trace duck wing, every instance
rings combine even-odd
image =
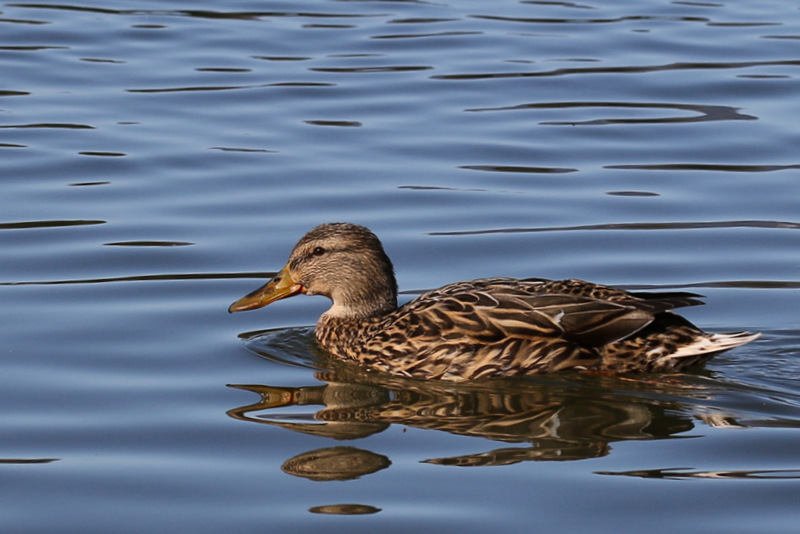
[[[559,337],[585,347],[600,347],[625,338],[642,329],[653,321],[654,315],[647,310],[631,305],[561,294],[544,294],[510,298],[498,297],[499,306],[492,308],[484,308],[476,310],[510,337],[528,337],[532,336],[549,337]]]
[[[675,308],[702,304],[697,295],[690,293],[629,293],[622,290],[576,280],[547,281],[543,280],[484,279],[465,283],[453,284],[430,293],[422,300],[427,304],[415,312],[425,317],[424,322],[441,331],[444,337],[462,337],[485,343],[506,338],[560,338],[584,347],[596,348],[627,338],[652,323],[657,315]]]

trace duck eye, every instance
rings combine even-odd
[[[315,256],[319,256],[323,255],[326,251],[323,247],[317,247],[313,249],[312,254]]]

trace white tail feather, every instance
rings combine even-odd
[[[669,355],[669,358],[681,358],[699,355],[709,355],[725,351],[751,342],[760,337],[761,333],[739,332],[730,334],[706,334],[698,338],[691,344],[679,347],[676,351]]]

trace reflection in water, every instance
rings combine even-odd
[[[383,431],[393,423],[510,443],[529,443],[528,447],[507,447],[456,457],[426,459],[428,463],[465,466],[510,464],[528,460],[574,460],[606,456],[610,450],[610,443],[618,441],[664,439],[692,429],[694,424],[679,402],[618,390],[623,381],[601,377],[535,377],[523,380],[501,380],[470,384],[457,384],[417,381],[366,373],[349,366],[332,363],[336,370],[316,372],[325,385],[298,387],[277,387],[266,385],[231,385],[261,395],[258,402],[229,410],[228,414],[235,419],[272,425],[302,433],[342,440],[362,438]],[[284,470],[300,475],[301,466],[316,476],[327,476],[326,471],[351,476],[338,465],[362,466],[367,473],[388,466],[356,449],[315,451],[296,457],[284,464]],[[296,410],[306,406],[322,407],[311,411]]]
[[[316,506],[309,509],[309,512],[321,514],[346,515],[358,515],[373,514],[382,510],[373,506],[361,504],[335,504],[333,505],[328,505]]]
[[[614,441],[672,439],[695,428],[696,421],[706,428],[756,428],[765,427],[800,428],[800,421],[794,417],[777,418],[773,415],[789,407],[793,411],[800,399],[774,399],[771,392],[752,386],[706,378],[701,374],[660,376],[644,375],[636,379],[580,373],[533,376],[524,378],[463,383],[417,380],[366,372],[351,364],[329,359],[315,347],[313,327],[271,329],[241,334],[249,350],[273,362],[303,368],[325,384],[309,386],[229,385],[261,396],[257,402],[229,410],[227,414],[238,420],[270,425],[301,433],[341,440],[361,439],[384,431],[393,424],[445,432],[516,445],[492,448],[458,456],[423,459],[426,463],[461,466],[507,465],[525,461],[559,461],[597,458],[609,454]],[[285,461],[281,469],[290,474],[316,480],[348,480],[389,468],[390,459],[370,451],[340,446],[305,452]],[[679,470],[665,469],[646,472],[679,478],[707,476]],[[605,474],[642,476],[643,471]]]
[[[786,479],[800,479],[800,470],[796,469],[762,470],[742,470],[720,471],[695,471],[683,468],[671,468],[667,469],[662,469],[642,470],[618,472],[597,472],[597,474],[646,478],[679,480],[684,479],[698,478],[713,479],[758,479],[763,480]]]
[[[286,473],[316,481],[347,480],[356,479],[364,475],[370,474],[386,468],[391,464],[390,460],[385,456],[353,447],[339,446],[314,450],[303,453],[287,460],[280,468]]]

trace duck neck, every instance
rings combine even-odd
[[[386,315],[397,309],[397,299],[396,292],[389,289],[379,292],[374,288],[362,288],[357,292],[349,292],[345,295],[332,295],[333,305],[323,314],[327,319],[346,321],[361,321]]]
[[[333,284],[333,289],[328,295],[333,302],[332,306],[324,315],[332,319],[353,320],[364,320],[387,315],[397,309],[397,297],[398,287],[391,262],[382,250],[371,257],[354,259],[339,266],[338,272],[342,277],[338,284]]]

